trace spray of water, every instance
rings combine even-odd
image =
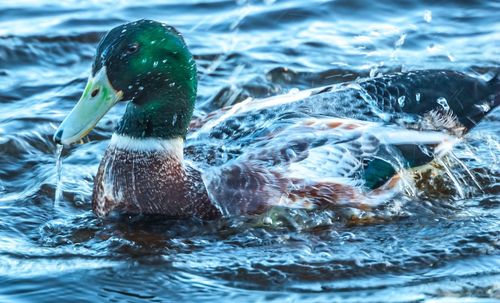
[[[463,186],[455,175],[451,168],[451,165],[443,158],[439,158],[435,160],[440,166],[444,168],[445,172],[448,176],[452,182],[461,200],[465,198],[465,193],[463,187]]]
[[[57,209],[60,201],[62,197],[62,186],[61,182],[62,170],[62,157],[63,145],[57,145],[57,148],[55,153],[56,163],[56,187],[54,201],[54,209]]]

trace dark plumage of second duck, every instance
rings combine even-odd
[[[127,102],[127,108],[112,137],[96,176],[92,200],[93,210],[100,217],[115,211],[130,214],[148,214],[179,218],[195,217],[210,219],[225,216],[261,213],[276,205],[288,207],[325,207],[343,204],[360,207],[373,204],[396,187],[397,179],[391,179],[400,169],[422,165],[446,152],[445,146],[451,145],[468,131],[500,103],[500,82],[497,77],[485,81],[452,71],[430,70],[398,73],[367,80],[325,87],[259,100],[249,100],[209,114],[205,118],[191,121],[196,98],[197,84],[196,64],[180,33],[170,26],[149,19],[123,24],[111,30],[99,43],[89,80],[80,100],[55,133],[54,139],[57,143],[68,144],[78,141],[88,133],[116,102]]]

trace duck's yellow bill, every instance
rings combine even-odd
[[[99,121],[110,109],[115,104],[122,99],[123,95],[122,91],[116,91],[112,86],[108,79],[105,66],[96,73],[94,77],[90,77],[82,95],[79,101],[69,114],[63,121],[57,130],[54,135],[54,141],[59,144],[67,145],[78,141],[87,135],[95,126]]]

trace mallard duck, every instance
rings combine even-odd
[[[81,98],[56,131],[54,137],[55,142],[66,145],[82,140],[116,102],[127,102],[126,110],[111,138],[95,178],[92,199],[93,211],[99,216],[105,216],[114,211],[127,214],[161,215],[176,218],[195,217],[209,219],[233,215],[259,214],[277,205],[288,207],[323,207],[347,204],[361,207],[369,204],[399,183],[395,178],[399,169],[423,165],[447,151],[445,147],[452,144],[499,104],[500,85],[497,77],[489,81],[480,80],[455,71],[435,70],[405,72],[349,83],[318,88],[260,100],[248,100],[209,114],[204,118],[191,121],[197,93],[197,71],[196,64],[181,34],[172,27],[152,20],[140,20],[115,27],[104,36],[98,45],[90,76]]]

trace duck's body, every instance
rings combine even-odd
[[[487,82],[453,71],[420,71],[395,74],[350,84],[326,87],[284,96],[249,102],[221,110],[191,124],[191,133],[187,133],[196,95],[196,71],[194,62],[179,34],[172,28],[156,22],[144,20],[113,29],[101,42],[91,78],[82,99],[55,135],[56,141],[70,143],[83,136],[118,99],[131,100],[103,158],[96,177],[92,201],[94,213],[102,217],[114,210],[124,213],[161,215],[177,218],[195,217],[210,219],[222,216],[260,213],[275,205],[301,207],[347,204],[361,206],[369,203],[383,191],[376,188],[385,184],[384,189],[392,188],[395,182],[389,180],[399,169],[423,164],[442,154],[442,143],[451,143],[469,130],[500,103],[500,87],[497,78]],[[97,119],[87,118],[92,99],[101,95],[103,109],[97,108]],[[184,160],[185,135],[188,135],[187,154],[196,164]],[[111,70],[128,64],[135,74],[123,76],[128,70]],[[150,57],[142,58],[136,55],[138,47]],[[166,41],[160,46],[150,46],[152,41]],[[79,128],[74,127],[75,121],[85,124]],[[371,194],[362,188],[375,189]]]

